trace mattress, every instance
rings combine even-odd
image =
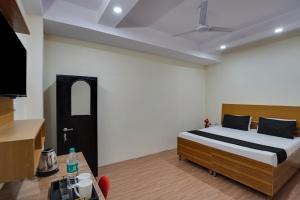
[[[288,158],[290,156],[300,148],[300,137],[296,137],[293,139],[288,139],[272,136],[261,134],[251,131],[244,131],[233,129],[228,128],[224,128],[220,126],[215,126],[198,130],[201,131],[213,134],[219,135],[250,142],[268,146],[280,148],[285,150]],[[264,151],[254,149],[237,145],[215,140],[210,138],[202,137],[191,133],[185,132],[179,133],[179,137],[221,150],[238,155],[252,159],[257,161],[271,165],[275,167],[277,166],[277,156],[275,153]]]

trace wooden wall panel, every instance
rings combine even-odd
[[[0,0],[0,9],[8,22],[10,25],[14,30],[16,32],[27,34],[29,34],[29,30],[25,21],[20,10],[16,1],[17,0]]]
[[[11,99],[5,98],[0,98],[0,105],[1,103],[0,110],[0,115],[7,114],[7,113],[12,111],[13,107],[13,101]]]
[[[259,117],[282,118],[283,119],[296,119],[297,121],[297,131],[295,132],[295,136],[300,136],[300,107],[293,106],[289,106],[257,105],[253,105],[233,104],[223,104],[222,107],[222,121],[223,119],[224,114],[241,115],[248,115],[252,116],[252,121],[257,122],[259,119]]]
[[[14,120],[14,116],[13,111],[14,113],[13,104],[13,100],[8,98],[0,98],[0,126],[2,126]]]

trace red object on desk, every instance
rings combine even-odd
[[[105,197],[106,200],[107,198],[110,187],[110,181],[108,177],[106,176],[102,176],[99,180],[98,184],[102,192],[104,197]]]

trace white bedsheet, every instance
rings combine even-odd
[[[208,128],[200,129],[202,131],[214,134],[228,137],[246,141],[259,144],[285,149],[288,157],[298,149],[300,148],[300,137],[295,137],[295,139],[288,139],[272,136],[262,134],[258,134],[252,131],[244,131],[233,129],[228,128],[224,128],[220,126],[216,126]],[[186,132],[179,133],[179,137],[199,143],[205,145],[221,150],[242,156],[262,162],[271,165],[275,167],[277,166],[277,157],[275,153],[264,151],[254,149],[240,146],[203,137],[193,134]]]

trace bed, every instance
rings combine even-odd
[[[201,132],[216,135],[219,137],[228,137],[237,140],[241,140],[261,145],[275,147],[279,149],[283,149],[286,153],[285,159],[279,160],[277,153],[259,150],[217,140],[214,138],[208,138],[201,135],[193,134],[189,132],[183,132],[178,135],[177,152],[180,159],[186,159],[198,164],[208,169],[211,174],[221,174],[237,181],[265,194],[271,199],[298,170],[300,166],[300,134],[299,130],[300,114],[300,107],[282,106],[243,105],[231,104],[222,104],[222,120],[225,114],[240,115],[252,115],[251,129],[256,129],[258,118],[262,116],[275,118],[288,119],[296,119],[297,123],[297,129],[294,134],[295,138],[291,139],[281,138],[262,134],[258,134],[254,131],[244,131],[216,126],[199,130]]]

